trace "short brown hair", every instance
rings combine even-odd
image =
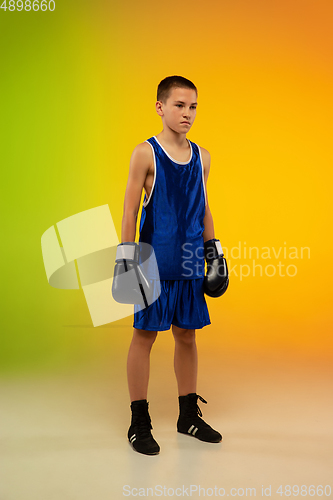
[[[157,90],[157,101],[161,101],[165,103],[170,95],[173,88],[189,88],[194,90],[198,96],[198,92],[196,86],[189,80],[181,76],[173,75],[175,76],[170,76],[163,79],[159,84]]]

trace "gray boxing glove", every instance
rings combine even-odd
[[[139,304],[147,308],[151,302],[153,290],[151,285],[145,274],[139,264],[139,245],[134,242],[125,242],[117,245],[116,261],[112,286],[112,296],[116,302],[127,304]]]

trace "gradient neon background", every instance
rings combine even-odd
[[[212,325],[197,333],[202,376],[208,386],[226,365],[233,379],[218,378],[228,392],[236,382],[246,383],[251,371],[255,385],[265,379],[268,366],[278,367],[280,374],[267,379],[271,392],[281,397],[291,381],[299,383],[297,397],[305,396],[310,386],[314,393],[332,385],[332,87],[332,32],[333,6],[331,0],[253,0],[170,2],[56,1],[55,12],[0,12],[1,62],[0,90],[1,94],[2,276],[1,370],[3,379],[37,376],[41,382],[46,374],[64,374],[102,370],[125,387],[125,362],[132,331],[132,317],[93,329],[82,290],[60,290],[49,287],[44,270],[40,242],[43,232],[58,221],[82,211],[108,203],[120,240],[122,211],[130,157],[135,145],[162,131],[162,122],[155,112],[156,86],[167,75],[179,74],[192,80],[199,90],[197,118],[187,137],[210,151],[212,160],[208,194],[217,237],[230,252],[233,247],[283,248],[310,247],[310,259],[256,258],[256,265],[297,265],[295,277],[231,275],[229,291],[220,299],[207,299]],[[150,391],[167,390],[173,344],[171,332],[159,333]],[[327,412],[314,416],[314,425],[328,424]],[[252,265],[252,261],[243,255],[228,266]],[[236,404],[237,394],[229,399]],[[173,397],[177,386],[172,382]]]
[[[154,109],[157,83],[168,74],[181,74],[194,81],[200,93],[197,118],[187,137],[211,151],[212,163],[208,192],[216,233],[224,247],[268,247],[273,248],[310,247],[310,259],[255,259],[260,265],[295,264],[298,272],[295,277],[261,276],[239,278],[239,265],[252,263],[243,256],[231,263],[236,266],[228,293],[220,300],[208,300],[213,323],[207,336],[216,345],[259,350],[281,350],[321,359],[330,357],[332,316],[331,298],[332,244],[331,217],[332,137],[332,39],[331,35],[332,3],[323,1],[246,1],[231,2],[194,2],[185,7],[172,2],[160,10],[151,2],[59,2],[54,12],[1,12],[2,66],[1,86],[2,104],[2,179],[3,269],[1,298],[3,307],[1,363],[3,370],[47,369],[89,360],[93,348],[97,358],[101,349],[114,350],[113,339],[89,328],[78,332],[63,325],[90,325],[90,320],[82,291],[54,290],[47,285],[40,248],[40,235],[55,222],[79,212],[108,202],[120,239],[122,210],[130,156],[135,145],[161,130],[161,122]]]

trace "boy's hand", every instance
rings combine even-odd
[[[226,291],[229,284],[229,278],[227,264],[226,260],[224,256],[220,241],[214,238],[204,243],[204,252],[207,265],[207,271],[204,280],[204,293],[212,297],[221,297]]]

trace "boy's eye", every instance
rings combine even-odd
[[[182,107],[182,105],[180,104],[176,104],[177,108],[178,106]],[[196,109],[196,106],[191,106],[192,109]]]

